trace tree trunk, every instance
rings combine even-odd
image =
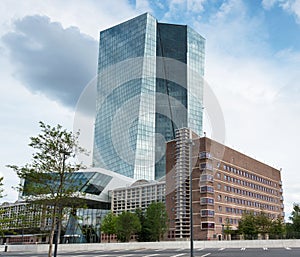
[[[62,243],[60,241],[62,226],[62,217],[63,209],[60,205],[58,212],[58,233],[57,231],[58,242],[57,240],[58,244]]]
[[[49,240],[49,246],[48,253],[48,257],[52,257],[53,242],[55,227],[55,225],[54,228],[52,224],[51,228]],[[54,222],[52,223],[54,224]]]
[[[50,233],[49,242],[48,257],[52,257],[52,253],[53,245],[54,234],[56,227],[57,222],[56,217],[56,209],[57,209],[55,205],[53,208],[52,219],[52,221]]]

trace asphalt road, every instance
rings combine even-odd
[[[259,257],[300,257],[300,248],[273,248],[267,249],[259,248],[225,249],[227,248],[213,249],[206,248],[204,249],[194,249],[194,257]],[[97,251],[81,252],[83,251],[67,252],[59,252],[56,257],[190,257],[190,249],[159,249],[155,250],[147,249],[141,249],[139,250],[129,250]],[[1,252],[0,256],[22,257],[44,257],[48,255],[45,253],[38,253],[40,254],[29,252]]]

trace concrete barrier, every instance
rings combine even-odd
[[[106,250],[120,250],[153,249],[171,249],[190,248],[190,241],[164,241],[162,242],[141,242],[119,243],[104,243],[82,244],[62,244],[58,245],[58,251],[62,252],[83,251]],[[300,240],[234,240],[232,241],[194,241],[194,248],[265,248],[276,248],[289,247],[291,248],[300,247]],[[8,252],[32,252],[36,253],[43,252],[47,252],[48,248],[48,244],[38,244],[34,245],[8,245]]]

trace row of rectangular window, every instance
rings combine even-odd
[[[255,180],[264,184],[271,185],[269,186],[273,186],[273,182],[269,180],[263,178],[259,176],[251,174],[245,171],[240,170],[230,166],[224,164],[223,167],[223,169],[234,173],[248,178],[254,180]],[[277,187],[277,185],[278,184],[274,183],[274,186]]]
[[[234,224],[235,225],[239,223],[239,219],[227,218],[225,220],[226,223],[229,223],[233,225]],[[219,223],[221,223],[222,225],[223,221],[222,217],[219,217]]]
[[[235,178],[230,176],[224,175],[224,180],[227,181],[239,184],[240,185],[245,186],[258,190],[272,194],[278,195],[277,191],[269,188],[267,188],[263,186],[258,185],[254,183],[249,182]],[[217,178],[221,179],[221,174],[219,173],[217,173]]]
[[[267,209],[273,211],[278,211],[279,209],[276,205],[276,207],[272,205],[265,204],[258,202],[250,201],[242,199],[236,198],[226,196],[224,197],[225,201],[234,203],[243,205],[250,206],[263,209]],[[218,198],[219,200],[219,195]]]
[[[277,199],[268,196],[255,193],[254,193],[250,191],[245,190],[233,187],[224,185],[224,191],[230,192],[238,194],[245,195],[251,197],[252,197],[266,201],[277,203],[278,201]]]
[[[205,210],[201,210],[201,217],[214,217],[215,213],[214,210],[204,209]]]
[[[200,188],[200,192],[203,193],[213,193],[214,191],[214,187],[210,186],[201,186]]]
[[[212,198],[205,197],[201,197],[200,200],[200,204],[204,205],[203,204],[213,205],[214,203],[214,199]]]

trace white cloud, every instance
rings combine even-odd
[[[296,18],[298,23],[300,24],[300,0],[296,0],[292,2],[289,9],[290,9],[291,12],[295,14]]]
[[[268,10],[272,8],[275,4],[277,1],[278,0],[263,0],[262,2],[262,6],[266,9]]]
[[[262,6],[267,10],[269,10],[273,8],[276,5],[281,8],[285,11],[295,16],[296,21],[300,24],[300,0],[263,0],[262,2]]]
[[[201,14],[204,10],[204,4],[208,1],[206,0],[169,0],[168,5],[169,12],[165,13],[163,20],[164,19],[168,20],[172,19],[175,20],[179,19],[183,17],[188,21],[192,15],[200,16]]]
[[[33,92],[40,92],[49,98],[60,101],[62,104],[67,105],[73,108],[77,102],[78,98],[84,87],[92,78],[96,76],[97,68],[98,42],[85,34],[80,33],[79,29],[74,27],[63,29],[60,23],[56,22],[50,22],[49,18],[45,16],[33,15],[35,16],[27,16],[14,22],[14,31],[6,33],[1,39],[4,44],[9,51],[10,60],[15,66],[14,75],[28,88]]]
[[[187,0],[187,9],[189,12],[198,13],[203,12],[204,10],[204,4],[208,1],[206,0]]]
[[[74,26],[79,27],[82,32],[88,34],[96,39],[99,39],[99,31],[116,24],[122,21],[133,17],[136,15],[140,14],[140,10],[134,8],[129,4],[127,0],[118,0],[117,4],[113,1],[109,0],[93,1],[85,1],[83,5],[82,0],[67,0],[63,1],[57,0],[42,0],[44,1],[34,0],[20,1],[2,0],[0,3],[0,13],[1,21],[0,30],[6,32],[10,27],[12,18],[14,19],[29,15],[33,15],[37,14],[51,17],[52,21],[57,21],[63,24],[64,28]]]
[[[136,0],[136,4],[135,8],[137,9],[141,12],[152,12],[152,10],[150,6],[148,1],[146,0]]]
[[[72,129],[72,122],[73,114],[69,110],[64,108],[57,103],[39,94],[33,94],[24,88],[18,81],[11,77],[9,72],[12,68],[10,63],[4,58],[0,58],[0,67],[6,67],[6,69],[0,69],[1,84],[0,91],[0,106],[1,132],[0,136],[1,146],[1,157],[0,161],[1,173],[4,177],[4,186],[6,197],[1,200],[10,201],[15,201],[17,198],[17,192],[11,188],[13,186],[17,186],[19,180],[14,172],[5,166],[10,164],[23,165],[31,160],[31,151],[28,145],[30,136],[36,135],[39,133],[38,122],[41,120],[49,124],[54,125],[58,123],[63,125],[66,129]]]

